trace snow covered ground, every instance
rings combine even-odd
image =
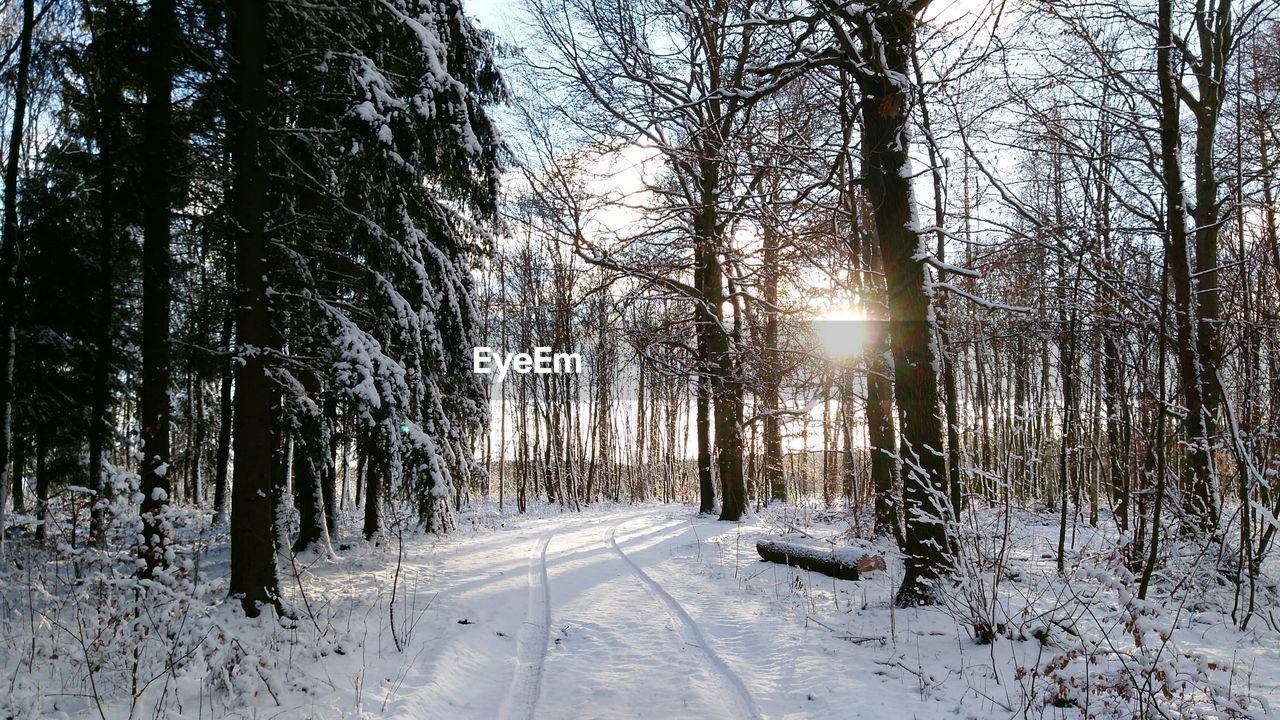
[[[1091,542],[1083,531],[1076,539],[1079,581],[1053,582],[1049,525],[1038,526],[1034,515],[1015,526],[1006,579],[992,595],[1004,636],[984,645],[972,637],[974,608],[965,606],[963,591],[942,608],[900,609],[889,604],[901,569],[892,547],[855,540],[840,513],[773,509],[740,525],[696,517],[687,507],[650,505],[517,517],[488,510],[467,515],[457,533],[443,540],[415,533],[376,547],[358,542],[300,569],[287,592],[299,618],[246,620],[215,600],[225,589],[225,548],[213,541],[202,555],[204,579],[179,626],[194,642],[169,641],[168,660],[139,687],[125,647],[80,642],[83,611],[49,604],[34,612],[10,586],[1,656],[0,717],[487,718],[935,718],[1131,716],[1148,689],[1168,715],[1265,717],[1280,705],[1280,641],[1264,621],[1241,633],[1200,593],[1167,611],[1128,601],[1089,563]],[[850,546],[885,555],[889,569],[851,583],[758,561],[754,539],[779,536],[818,547]],[[1145,632],[1170,636],[1154,643],[1131,640]]]

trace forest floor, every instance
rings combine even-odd
[[[204,581],[170,637],[194,636],[192,643],[174,639],[159,673],[141,673],[117,655],[139,651],[105,641],[82,642],[85,627],[111,624],[99,615],[85,621],[84,603],[31,609],[10,585],[1,654],[0,717],[369,718],[852,718],[1131,717],[1146,703],[1169,716],[1265,717],[1280,708],[1280,635],[1274,631],[1274,588],[1263,588],[1263,614],[1245,633],[1233,628],[1226,589],[1188,585],[1186,562],[1154,586],[1180,592],[1150,603],[1135,601],[1098,553],[1112,541],[1085,527],[1072,530],[1072,573],[1065,582],[1054,571],[1056,525],[1050,516],[1017,512],[1005,532],[986,535],[1005,550],[1000,584],[975,561],[967,582],[938,607],[900,609],[890,604],[902,569],[892,542],[867,543],[843,512],[790,507],[765,510],[742,523],[722,523],[678,505],[638,505],[501,515],[491,506],[461,515],[458,530],[446,538],[407,533],[381,545],[337,543],[335,555],[299,564],[286,592],[297,619],[245,619],[220,600],[226,586],[226,545],[216,539],[199,553]],[[889,569],[847,582],[758,560],[753,542],[762,536],[885,556]],[[1000,627],[996,641],[984,644],[974,638],[974,618],[991,616]],[[989,543],[968,554],[976,559],[996,552]]]
[[[800,580],[788,568],[756,562],[753,539],[762,529],[694,517],[683,507],[643,507],[525,522],[481,536],[442,543],[417,567],[438,591],[420,629],[424,656],[403,674],[385,706],[388,716],[411,718],[439,717],[656,718],[845,717],[856,707],[868,717],[886,717],[921,704],[915,692],[879,673],[875,658],[889,660],[891,649],[862,650],[831,629],[777,605],[778,592],[789,596],[812,580],[826,586],[821,576]],[[862,602],[845,592],[844,605]],[[885,628],[864,630],[883,637]]]

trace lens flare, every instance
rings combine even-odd
[[[855,308],[831,308],[811,321],[812,330],[825,356],[832,361],[841,362],[853,359],[863,351],[865,345],[867,330],[865,316]]]

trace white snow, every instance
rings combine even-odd
[[[1075,677],[1103,683],[1109,670],[1104,640],[1131,663],[1149,661],[1172,674],[1230,677],[1234,687],[1211,702],[1225,708],[1240,698],[1275,698],[1280,678],[1280,642],[1260,624],[1244,634],[1199,601],[1196,612],[1165,614],[1157,603],[1138,603],[1114,574],[1082,566],[1104,543],[1081,527],[1074,584],[1063,586],[1046,558],[1057,527],[1027,513],[1013,523],[1009,564],[992,615],[1010,634],[984,646],[970,636],[975,607],[993,596],[992,586],[960,586],[937,608],[899,609],[890,604],[902,565],[890,542],[856,539],[847,514],[798,507],[765,509],[745,523],[721,523],[676,505],[594,507],[545,517],[497,514],[491,505],[461,514],[458,531],[445,539],[405,531],[402,555],[396,541],[403,518],[392,517],[381,546],[360,542],[337,545],[337,554],[282,568],[282,583],[295,620],[243,619],[233,603],[223,604],[228,559],[224,533],[196,522],[197,534],[170,547],[200,548],[197,565],[176,554],[186,573],[199,566],[194,586],[156,606],[190,642],[180,670],[143,690],[135,708],[145,717],[400,718],[879,718],[1009,717],[1030,701],[1031,717],[1079,717],[1045,703],[1054,682]],[[0,644],[0,673],[18,679],[0,699],[0,717],[100,717],[89,687],[82,683],[84,650],[47,623],[29,628],[25,593],[5,596],[5,639]],[[781,536],[793,542],[884,555],[889,569],[850,583],[758,560],[754,539]],[[106,718],[130,718],[127,670],[107,633],[96,678]],[[1127,618],[1149,647],[1167,644],[1153,659],[1124,644],[1119,621],[1104,632],[1089,624],[1082,608],[1105,617]],[[71,628],[82,611],[101,624],[111,611],[70,604],[44,606],[35,616]],[[1092,643],[1100,654],[1090,663],[1068,649],[1076,642]],[[1266,717],[1252,700],[1248,717]],[[343,527],[339,538],[355,537],[355,527]],[[979,567],[970,577],[992,579]]]

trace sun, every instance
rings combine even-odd
[[[865,313],[855,306],[843,306],[829,307],[811,320],[810,324],[824,356],[833,362],[847,362],[861,354],[865,346],[867,325]]]

